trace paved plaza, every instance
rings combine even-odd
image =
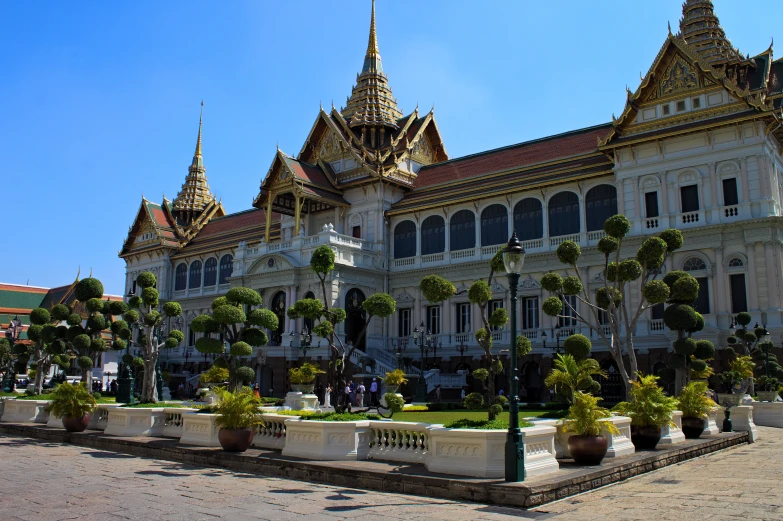
[[[0,434],[0,456],[4,477],[0,505],[0,520],[57,520],[64,519],[97,520],[140,519],[193,520],[223,518],[239,521],[247,519],[285,520],[289,519],[326,520],[361,518],[387,521],[424,519],[473,520],[499,520],[517,518],[587,520],[607,516],[611,519],[783,519],[783,494],[779,494],[779,470],[783,461],[783,440],[778,429],[761,427],[761,441],[669,467],[622,483],[528,511],[504,507],[431,499],[409,495],[364,491],[185,465],[68,445],[54,444]]]

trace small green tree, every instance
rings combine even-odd
[[[486,401],[488,408],[488,417],[491,421],[498,413],[497,408],[492,408],[496,394],[495,385],[495,376],[503,372],[503,366],[500,355],[509,351],[493,352],[492,331],[502,328],[509,320],[507,311],[503,308],[498,308],[489,313],[489,302],[492,296],[491,286],[496,272],[504,272],[504,267],[501,250],[489,261],[489,274],[486,280],[481,279],[474,282],[468,290],[468,297],[471,303],[478,307],[483,327],[475,332],[474,337],[484,353],[483,359],[486,371],[474,372],[472,376],[482,382],[486,396]],[[419,287],[424,297],[432,303],[439,303],[449,298],[457,292],[452,283],[444,278],[437,275],[430,275],[420,281]],[[514,343],[519,357],[527,355],[533,347],[526,337],[519,335]]]
[[[665,302],[669,297],[669,287],[656,278],[668,255],[682,246],[683,240],[681,232],[673,229],[666,230],[656,236],[645,239],[633,258],[621,259],[622,244],[631,227],[630,221],[624,215],[614,215],[604,222],[605,237],[599,240],[598,249],[604,258],[604,285],[594,294],[590,294],[583,280],[578,263],[581,252],[579,245],[572,241],[565,241],[557,248],[557,256],[560,262],[568,266],[565,278],[552,271],[541,278],[541,287],[554,294],[543,302],[542,308],[545,313],[556,318],[574,319],[596,333],[607,346],[617,365],[620,374],[625,384],[626,394],[630,393],[632,380],[639,371],[634,345],[634,335],[638,320],[646,310],[654,305]],[[633,309],[625,297],[629,285],[635,281],[638,285],[639,302]],[[567,296],[573,296],[582,304],[581,308],[571,305]],[[570,312],[563,315],[564,307]]]
[[[252,308],[262,304],[262,298],[258,292],[250,288],[242,287],[233,287],[224,296],[214,299],[211,305],[212,313],[198,316],[191,323],[192,330],[206,335],[196,341],[196,348],[199,352],[219,355],[216,359],[214,365],[220,368],[228,369],[230,391],[235,392],[245,383],[249,382],[254,378],[255,374],[252,368],[243,365],[242,360],[252,355],[253,347],[259,347],[268,344],[268,335],[262,328],[276,330],[278,326],[278,318],[270,309]],[[225,347],[224,342],[228,343],[228,352]]]
[[[346,311],[342,308],[330,306],[326,285],[326,281],[335,267],[335,252],[328,246],[324,245],[317,248],[313,253],[310,264],[312,270],[318,278],[321,288],[322,299],[300,299],[288,309],[287,316],[292,319],[304,318],[315,322],[312,332],[326,341],[330,354],[329,373],[328,377],[336,390],[340,388],[347,361],[351,358],[365,336],[373,317],[384,318],[393,315],[396,309],[396,301],[387,293],[375,293],[362,302],[363,316],[363,323],[354,343],[347,347],[335,332],[336,326],[346,320]],[[341,401],[344,393],[338,393],[338,397]]]
[[[158,399],[156,384],[156,366],[161,349],[169,349],[176,348],[184,338],[184,334],[178,330],[169,331],[166,339],[161,342],[162,330],[161,326],[167,318],[173,318],[181,315],[182,309],[179,303],[172,301],[166,302],[160,311],[159,293],[156,288],[157,281],[155,275],[146,271],[139,274],[136,280],[137,286],[141,288],[141,295],[130,298],[128,304],[131,309],[125,315],[126,320],[139,325],[143,334],[139,343],[142,352],[143,368],[143,375],[140,400],[143,403],[157,403]],[[112,334],[121,337],[125,335],[124,331],[127,327],[127,322],[112,328]],[[114,344],[116,349],[122,349],[125,345],[124,338],[116,338]]]
[[[776,357],[771,354],[772,347],[766,348],[764,338],[768,333],[766,329],[756,324],[751,332],[748,327],[752,319],[750,313],[745,312],[741,312],[736,315],[735,320],[741,327],[735,330],[733,335],[729,336],[727,340],[730,349],[736,354],[736,348],[741,351],[741,355],[753,357],[758,362],[756,367],[758,374],[768,375],[761,366],[762,363],[766,368],[766,364],[769,359],[770,365],[769,369],[775,371],[775,366],[779,367]],[[751,395],[755,395],[755,382],[751,381],[749,391]],[[767,357],[765,353],[770,354]]]
[[[692,335],[703,329],[705,324],[703,316],[694,309],[693,305],[698,296],[699,284],[697,280],[686,272],[677,270],[665,274],[662,280],[670,290],[669,304],[664,312],[664,323],[669,329],[677,332],[677,339],[673,344],[674,353],[670,358],[670,365],[676,369],[680,377],[676,379],[676,394],[692,379],[705,379],[713,374],[709,361],[713,358],[715,351],[714,345],[708,340],[693,340]]]

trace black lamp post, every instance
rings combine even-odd
[[[465,352],[468,350],[468,346],[463,343],[458,344],[455,349],[459,352],[461,357],[460,362],[460,366],[464,366],[464,360]]]
[[[392,344],[389,351],[394,354],[397,366],[397,370],[402,368],[402,360],[404,351],[407,349],[407,342],[402,339],[393,339]]]
[[[421,326],[414,329],[413,334],[414,343],[419,348],[421,353],[420,358],[420,375],[417,382],[415,400],[416,402],[423,403],[427,401],[427,387],[425,379],[424,370],[425,349],[432,340],[432,335],[427,332],[422,321]]]
[[[305,326],[299,336],[300,343],[298,347],[302,352],[303,361],[306,361],[307,351],[311,349],[312,335],[308,328]],[[292,330],[290,334],[290,338],[289,347],[293,347],[293,340],[297,335],[296,331]]]
[[[122,362],[120,366],[117,382],[117,391],[116,402],[121,403],[134,404],[134,398],[135,380],[132,373],[131,364]],[[126,354],[130,355],[132,343],[134,343],[135,333],[138,327],[138,323],[129,324],[132,332],[131,337],[127,343]],[[128,300],[136,295],[130,290],[127,296]]]
[[[525,477],[524,460],[524,449],[521,439],[521,431],[519,427],[519,416],[518,401],[519,379],[517,370],[518,358],[516,346],[517,326],[517,289],[525,257],[525,252],[514,231],[503,253],[503,262],[509,281],[511,308],[510,355],[510,369],[509,374],[511,378],[509,413],[509,428],[505,448],[505,481],[510,482],[524,481]]]

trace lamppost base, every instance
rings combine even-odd
[[[509,429],[505,446],[505,482],[517,482],[524,481],[525,477],[524,460],[524,447],[522,443],[521,431],[518,429]]]

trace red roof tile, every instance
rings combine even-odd
[[[449,182],[469,179],[474,177],[566,158],[597,152],[597,139],[606,137],[611,128],[610,123],[518,144],[423,167],[419,172],[413,189],[428,187]]]
[[[249,210],[227,215],[223,217],[213,219],[204,226],[198,233],[194,241],[203,238],[216,234],[260,224],[265,224],[265,210],[261,209],[252,209]],[[280,220],[279,214],[273,212],[272,217],[273,220]]]
[[[287,165],[298,178],[308,181],[312,183],[327,188],[332,189],[334,188],[324,172],[319,167],[298,161],[287,156],[285,160]]]

